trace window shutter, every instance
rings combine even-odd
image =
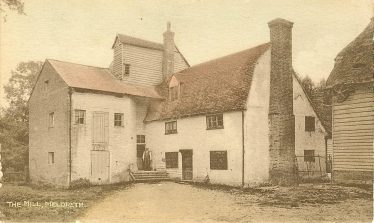
[[[108,112],[102,113],[104,112],[94,112],[93,115],[93,125],[92,129],[93,133],[93,144],[99,144],[98,148],[105,149],[108,144],[109,140],[109,114]],[[101,147],[105,146],[104,147],[104,148]]]

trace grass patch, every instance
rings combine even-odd
[[[228,192],[240,190],[242,188],[238,186],[233,186],[221,184],[213,184],[201,182],[189,182],[186,184],[189,184],[193,186],[194,187],[206,189],[213,190],[228,191]],[[183,183],[185,183],[184,181]]]
[[[246,187],[244,188],[224,185],[216,184],[211,184],[191,182],[190,185],[201,189],[216,190],[225,192],[235,194],[242,199],[238,202],[243,203],[247,202],[251,203],[255,202],[266,206],[291,207],[297,207],[306,204],[333,204],[345,201],[351,199],[361,199],[372,200],[373,196],[373,191],[369,187],[365,188],[354,186],[355,187],[321,183],[313,184],[300,184],[300,186],[288,187],[265,185],[261,185],[254,187]]]
[[[127,183],[129,184],[121,184],[97,186],[92,186],[87,188],[71,189],[61,189],[40,187],[40,188],[27,186],[5,185],[0,189],[0,210],[5,215],[7,220],[20,222],[43,221],[66,222],[73,222],[76,218],[81,216],[87,209],[105,197],[116,191],[130,187],[133,184]],[[19,203],[19,207],[11,207],[8,202]]]
[[[297,187],[279,187],[266,195],[260,203],[263,205],[277,206],[288,207],[297,207],[304,204],[334,204],[338,203],[352,199],[361,199],[372,200],[373,195],[372,191],[367,190],[355,187],[347,187],[338,185],[324,184],[305,184]]]

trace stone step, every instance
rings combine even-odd
[[[141,174],[133,173],[134,176],[166,176],[169,174]]]
[[[163,171],[139,171],[131,173],[133,176],[135,181],[151,181],[170,180],[170,179],[167,172]]]
[[[150,178],[155,177],[159,178],[162,177],[160,178],[167,177],[169,176],[167,175],[152,175],[146,176],[132,175],[136,178]]]
[[[171,179],[169,178],[148,178],[146,179],[135,179],[136,182],[151,181],[166,181]]]
[[[133,173],[133,175],[145,176],[154,175],[169,175],[166,173],[146,173],[148,174],[140,173]]]

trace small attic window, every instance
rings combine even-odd
[[[43,91],[46,92],[48,91],[49,80],[45,80],[43,86]]]
[[[173,76],[170,81],[169,84],[169,97],[170,101],[173,101],[178,100],[181,94],[181,83]]]
[[[124,63],[123,66],[123,75],[125,76],[129,76],[130,74],[130,64]]]

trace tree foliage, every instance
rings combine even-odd
[[[24,4],[23,0],[0,0],[0,12],[2,15],[4,21],[6,21],[6,11],[15,11],[19,14],[25,14],[24,9]]]
[[[28,61],[30,62],[22,62],[18,64],[17,69],[11,72],[11,77],[8,84],[4,87],[5,95],[6,93],[6,98],[9,104],[9,107],[7,111],[8,115],[14,119],[21,122],[26,122],[28,119],[28,115],[27,102],[30,94],[42,65],[42,62]]]
[[[315,85],[311,78],[308,75],[306,76],[305,77],[301,79],[301,84],[302,84],[304,89],[310,98],[312,96],[315,86]]]
[[[35,83],[38,74],[41,68],[42,64],[41,62],[30,61],[28,62],[21,62],[11,74],[12,74],[8,84],[4,87],[6,98],[9,104],[9,107],[1,109],[0,118],[0,142],[2,143],[3,161],[4,168],[11,167],[17,170],[22,170],[27,163],[28,159],[28,109],[27,102],[31,91]]]

